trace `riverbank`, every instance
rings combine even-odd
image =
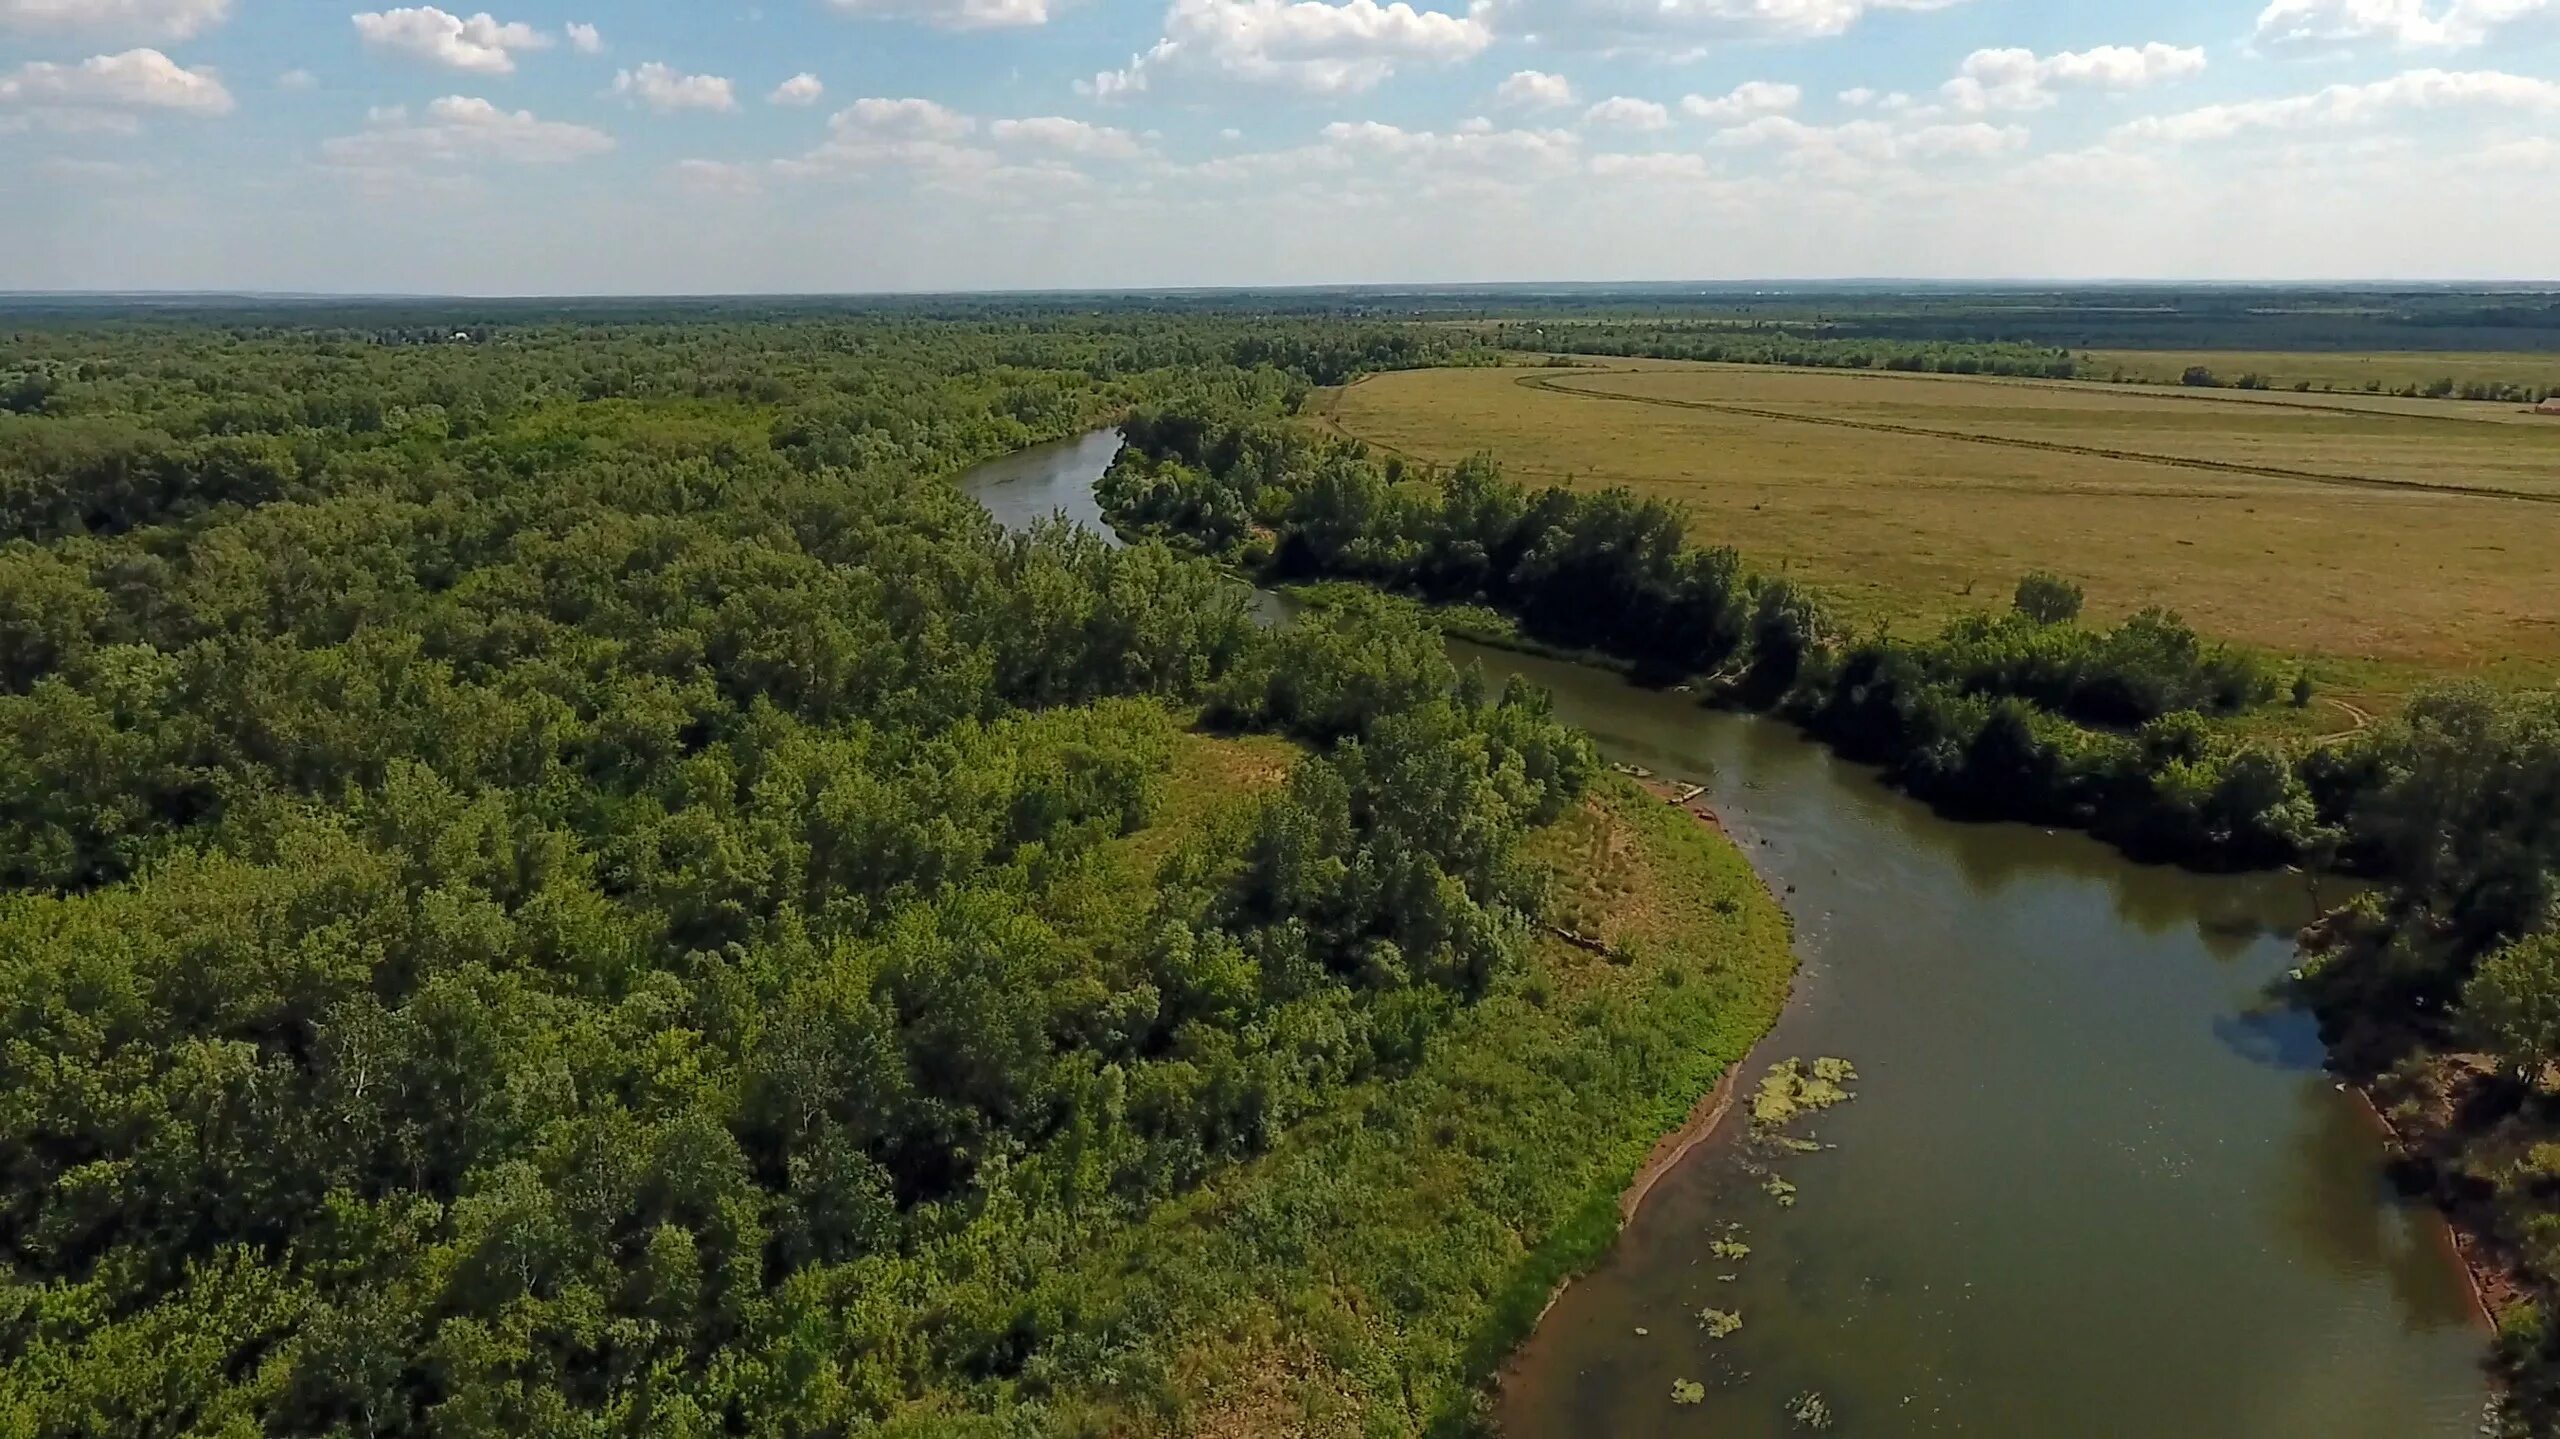
[[[1220,1404],[1209,1432],[1357,1433],[1361,1424],[1469,1429],[1488,1421],[1476,1382],[1413,1376],[1405,1390],[1450,1400],[1421,1411],[1387,1401],[1388,1372],[1356,1360],[1376,1335],[1390,1354],[1436,1353],[1431,1375],[1502,1377],[1499,1425],[1522,1438],[1662,1430],[1676,1419],[1739,1436],[1787,1433],[1788,1396],[1818,1390],[1846,1426],[2067,1433],[2104,1411],[2145,1432],[2370,1439],[2470,1435],[2479,1421],[2478,1345],[2439,1235],[2374,1194],[2375,1139],[2352,1099],[2319,1074],[2307,1020],[2262,1011],[2263,986],[2293,963],[2289,936],[2309,920],[2298,882],[2134,867],[2086,839],[2011,826],[1951,824],[1781,724],[1702,706],[1698,698],[1452,635],[1457,663],[1537,686],[1618,765],[1715,781],[1715,804],[1774,886],[1801,889],[1801,971],[1773,1045],[1787,1053],[1845,1055],[1867,1076],[1860,1103],[1823,1122],[1824,1153],[1792,1163],[1787,1200],[1698,1137],[1759,1032],[1733,1037],[1732,1062],[1667,1076],[1658,1055],[1694,1055],[1695,1034],[1675,1028],[1657,1054],[1598,1058],[1582,1038],[1557,1051],[1538,1032],[1562,1019],[1634,1040],[1620,990],[1570,987],[1661,963],[1638,943],[1629,966],[1558,941],[1540,946],[1545,1001],[1524,1011],[1498,995],[1482,1016],[1517,1053],[1548,1053],[1544,1085],[1610,1084],[1663,1102],[1548,1141],[1572,1168],[1538,1177],[1548,1222],[1474,1231],[1450,1200],[1507,1184],[1416,1172],[1417,1157],[1469,1166],[1524,1149],[1509,1116],[1551,1114],[1504,1074],[1455,1102],[1502,1132],[1420,1126],[1399,1106],[1378,1148],[1335,1152],[1292,1171],[1310,1191],[1340,1188],[1342,1165],[1366,1165],[1388,1191],[1439,1187],[1438,1211],[1380,1224],[1327,1198],[1321,1223],[1287,1203],[1289,1232],[1416,1233],[1373,1266],[1333,1264],[1352,1311],[1271,1290],[1319,1352],[1291,1357],[1281,1332],[1243,1351],[1212,1340],[1194,1352],[1261,1400]],[[1447,1292],[1443,1243],[1465,1246],[1476,1327],[1457,1338],[1392,1297]],[[1664,800],[1646,796],[1641,810],[1726,853],[1765,903],[1768,889],[1738,852]],[[1747,1331],[1704,1348],[1692,1318],[1701,1304],[1749,1315]],[[1745,1223],[1750,1262],[1709,1264],[1709,1244]],[[1298,1201],[1297,1188],[1255,1179],[1238,1202]],[[1698,1408],[1671,1407],[1675,1380],[1708,1385]],[[1634,991],[1653,1010],[1684,997],[1660,984]],[[1089,472],[1059,477],[1061,505],[1091,484]]]

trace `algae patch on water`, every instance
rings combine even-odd
[[[1701,1326],[1711,1340],[1721,1340],[1739,1331],[1743,1326],[1743,1320],[1739,1312],[1722,1310],[1710,1307],[1702,1310],[1699,1317]]]
[[[1682,1379],[1674,1381],[1672,1388],[1672,1400],[1674,1404],[1686,1406],[1697,1405],[1703,1401],[1705,1394],[1704,1384],[1691,1380]]]
[[[1751,1105],[1751,1125],[1756,1135],[1768,1138],[1800,1117],[1836,1106],[1856,1097],[1845,1087],[1858,1079],[1854,1067],[1846,1060],[1826,1057],[1814,1060],[1809,1066],[1799,1059],[1787,1059],[1773,1066],[1762,1079]]]

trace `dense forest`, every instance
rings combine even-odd
[[[1523,1251],[1574,1217],[1773,1017],[1787,962],[1782,926],[1737,861],[1674,834],[1718,907],[1561,1013],[1528,963],[1551,874],[1523,845],[1617,793],[1540,698],[1460,682],[1432,630],[1360,608],[1273,634],[1210,564],[1054,527],[1009,537],[947,481],[957,467],[1180,395],[1282,411],[1327,378],[1455,353],[1433,337],[1352,326],[884,318],[465,327],[388,314],[359,329],[151,322],[29,330],[0,347],[13,413],[0,419],[0,1248],[0,1426],[13,1435],[1107,1432],[1180,1423],[1233,1388],[1269,1305],[1334,1306],[1342,1403],[1400,1428],[1467,1411],[1491,1302],[1565,1251]]]
[[[2009,613],[1966,617],[1925,638],[1852,632],[1805,586],[1753,572],[1733,549],[1697,547],[1679,511],[1620,491],[1526,490],[1481,458],[1435,473],[1269,416],[1177,405],[1132,417],[1127,448],[1102,486],[1111,516],[1130,533],[1165,536],[1275,581],[1355,581],[1425,600],[1462,625],[1490,610],[1511,643],[1599,655],[1658,683],[1694,683],[1706,701],[1774,710],[1948,813],[2087,828],[2138,857],[2210,868],[2335,867],[2377,883],[2314,933],[2299,984],[2330,1030],[2340,1067],[2373,1085],[2400,1134],[2401,1174],[2461,1214],[2489,1246],[2490,1264],[2522,1283],[2505,1307],[2503,1343],[2531,1423],[2560,1416],[2560,1325],[2542,1319],[2560,1281],[2560,833],[2560,696],[2457,684],[2427,693],[2401,715],[2339,742],[2292,748],[2238,734],[2226,720],[2267,704],[2308,702],[2308,680],[2285,681],[2260,658],[2203,640],[2173,614],[2147,610],[2108,628],[2083,624],[2078,587],[2049,573],[2022,577]]]

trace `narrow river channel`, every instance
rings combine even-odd
[[[1790,1010],[1745,1077],[1783,1056],[1841,1056],[1856,1065],[1858,1098],[1810,1126],[1825,1150],[1783,1162],[1794,1202],[1782,1206],[1737,1143],[1706,1145],[1654,1190],[1604,1266],[1568,1290],[1511,1366],[1500,1393],[1500,1428],[1515,1439],[1629,1435],[1763,1436],[1807,1433],[1788,1407],[1812,1396],[1840,1434],[2400,1439],[2475,1433],[2489,1392],[2481,1367],[2487,1341],[2438,1220],[2395,1199],[2380,1174],[2378,1134],[2360,1101],[2328,1080],[2310,1020],[2261,1001],[2316,902],[2303,876],[2212,878],[2132,865],[2084,836],[1946,822],[1775,722],[1709,711],[1592,669],[1453,643],[1457,660],[1541,684],[1612,760],[1696,783],[1797,919],[1803,966]],[[1096,524],[1092,487],[1117,445],[1100,435],[999,460],[961,482],[1008,526],[1058,513]],[[1740,1331],[1710,1340],[1696,1318],[1707,1307],[1741,1315]],[[1735,1237],[1751,1250],[1739,1263],[1715,1259],[1708,1246]],[[1704,1386],[1701,1403],[1673,1405],[1677,1381]]]

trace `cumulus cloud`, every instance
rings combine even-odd
[[[837,131],[898,140],[954,141],[974,133],[976,126],[974,118],[927,99],[862,98],[831,118],[830,125]]]
[[[347,171],[384,174],[485,161],[518,165],[563,164],[605,153],[616,147],[611,135],[584,125],[539,119],[529,111],[508,112],[484,99],[451,95],[431,102],[415,122],[402,107],[372,112],[366,131],[325,140],[320,147],[324,164]]]
[[[824,83],[815,74],[803,72],[781,83],[767,97],[768,103],[779,106],[804,107],[815,104],[825,93]]]
[[[209,116],[229,113],[236,102],[212,70],[184,68],[156,49],[136,49],[119,54],[93,57],[74,65],[32,61],[0,76],[0,111],[23,111],[36,117],[30,122],[57,131],[130,132],[135,126],[128,111],[162,111]]]
[[[2364,84],[2339,84],[2308,94],[2215,105],[2167,115],[2148,116],[2117,127],[2112,137],[2120,143],[2185,144],[2223,140],[2253,132],[2295,132],[2347,128],[2376,122],[2394,113],[2454,109],[2503,109],[2560,113],[2560,83],[2497,71],[2451,72],[2427,68]]]
[[[1306,192],[1335,204],[1398,206],[1431,199],[1470,199],[1570,177],[1582,167],[1582,139],[1564,129],[1503,129],[1479,118],[1447,131],[1415,130],[1373,121],[1327,124],[1314,142],[1279,150],[1220,157],[1178,171],[1184,178],[1210,184],[1245,186],[1259,199],[1291,185],[1319,187]]]
[[[499,21],[485,11],[465,19],[434,7],[409,7],[351,17],[366,46],[463,72],[492,75],[513,73],[516,51],[545,49],[554,42],[549,36],[523,23]]]
[[[1667,108],[1659,103],[1618,95],[1598,103],[1585,112],[1584,122],[1597,127],[1635,132],[1653,132],[1669,128],[1671,122]]]
[[[598,27],[588,23],[571,22],[564,27],[564,31],[573,49],[583,55],[594,55],[602,53],[606,47]]]
[[[108,34],[168,41],[189,39],[227,20],[232,0],[0,0],[0,30],[46,33]]]
[[[857,18],[906,21],[955,30],[1010,28],[1043,25],[1050,19],[1048,0],[825,0],[833,11]]]
[[[1159,74],[1189,71],[1231,81],[1277,85],[1317,94],[1345,94],[1370,90],[1408,63],[1443,64],[1472,59],[1492,43],[1493,33],[1485,18],[1490,0],[1481,0],[1464,15],[1415,8],[1404,0],[1382,5],[1374,0],[1172,0],[1159,41],[1120,70],[1104,72],[1077,85],[1080,93],[1107,100],[1147,90]]]
[[[2382,45],[2406,49],[2471,48],[2486,43],[2502,26],[2533,17],[2560,18],[2560,0],[2336,0],[2273,0],[2258,17],[2254,37],[2257,45],[2274,51]]]
[[[1580,138],[1565,130],[1485,129],[1446,133],[1410,130],[1377,122],[1336,122],[1321,132],[1325,147],[1355,162],[1400,162],[1437,173],[1460,172],[1478,178],[1522,182],[1555,177],[1579,168],[1581,152]]]
[[[1607,49],[1639,45],[1694,44],[1720,40],[1797,40],[1843,35],[1870,15],[1883,12],[1927,12],[1953,8],[1970,0],[1495,0],[1491,18],[1505,36],[1522,35],[1556,45]]]
[[[2207,67],[2206,51],[2154,42],[2137,47],[2111,45],[2041,57],[2024,48],[1980,49],[1971,54],[1941,91],[1950,105],[1959,111],[1976,114],[1993,110],[2036,110],[2056,104],[2063,89],[2084,89],[2124,93],[2200,75]]]
[[[289,92],[302,93],[317,89],[319,85],[318,77],[312,72],[303,68],[292,68],[280,74],[275,83],[277,89]]]
[[[1807,124],[1786,115],[1767,115],[1740,126],[1718,132],[1710,142],[1726,147],[1775,147],[1785,152],[1795,163],[1833,178],[1854,179],[1881,167],[1938,161],[1982,160],[2023,151],[2031,138],[2025,128],[1977,122],[1904,126],[1877,120],[1857,120],[1829,126]]]
[[[1093,182],[1074,161],[1133,159],[1143,152],[1141,141],[1125,132],[1057,116],[985,122],[925,99],[865,98],[832,116],[829,139],[802,157],[775,163],[774,173],[791,178],[897,175],[924,189],[974,196],[1068,193],[1089,189]]]
[[[1691,95],[1684,98],[1681,105],[1683,112],[1691,117],[1718,124],[1738,124],[1764,116],[1792,112],[1802,101],[1802,90],[1796,85],[1756,81],[1744,83],[1724,96],[1712,98],[1700,95]]]
[[[731,80],[721,76],[684,74],[661,62],[647,62],[635,69],[618,72],[611,93],[633,99],[662,114],[691,110],[731,112],[738,108]]]
[[[1140,155],[1144,149],[1136,137],[1124,130],[1090,124],[1063,116],[995,120],[988,128],[988,134],[996,143],[1067,156],[1102,159],[1129,159]]]
[[[1576,102],[1576,93],[1570,81],[1564,76],[1531,70],[1524,70],[1512,74],[1497,87],[1495,94],[1496,101],[1504,106],[1521,109],[1550,109],[1567,107]]]

